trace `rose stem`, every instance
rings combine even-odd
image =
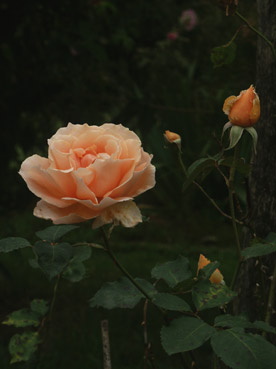
[[[105,250],[115,264],[120,270],[131,282],[146,298],[154,304],[151,297],[148,294],[135,280],[129,273],[119,262],[111,250],[108,238],[104,229],[101,226],[101,230],[103,237],[105,245]],[[157,306],[155,305],[157,309],[161,312],[164,317],[166,316],[166,315],[165,311],[164,311]]]
[[[232,220],[233,219],[232,216],[229,215],[224,212],[217,204],[208,194],[203,188],[200,184],[195,181],[192,181],[192,182],[204,195],[212,204],[220,213],[223,216],[227,218]],[[188,173],[186,168],[183,162],[181,154],[181,151],[178,147],[178,159],[181,167],[183,171],[186,178],[188,178]],[[235,218],[235,222],[239,224],[243,224],[244,223],[240,221],[236,219]]]
[[[228,190],[229,194],[229,201],[230,209],[232,220],[232,224],[235,238],[238,257],[238,262],[232,279],[231,286],[232,290],[234,288],[240,267],[241,264],[243,259],[241,254],[241,250],[240,241],[237,228],[237,225],[235,221],[235,211],[233,198],[234,186],[234,180],[236,168],[236,164],[238,153],[238,145],[236,145],[234,152],[234,156],[232,165],[230,169],[229,180],[228,182],[229,184]]]
[[[51,320],[54,306],[55,304],[57,291],[61,275],[62,274],[58,274],[57,279],[56,277],[56,282],[54,286],[53,295],[50,308],[49,315],[49,320]]]
[[[105,250],[115,264],[119,269],[131,282],[146,298],[148,300],[153,304],[162,315],[164,319],[166,325],[170,324],[167,316],[167,313],[156,305],[154,303],[152,299],[147,293],[135,280],[128,272],[119,262],[116,257],[111,250],[108,237],[107,236],[105,230],[101,226],[101,230],[105,245]],[[183,357],[182,353],[177,354],[177,355],[180,359],[184,368],[186,367]],[[186,314],[189,315],[190,317],[190,314]],[[193,367],[196,368],[196,366]]]

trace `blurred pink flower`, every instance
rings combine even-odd
[[[196,12],[192,9],[188,9],[184,11],[183,11],[180,18],[180,23],[184,26],[185,30],[190,31],[194,29],[198,23],[198,18]]]
[[[173,41],[179,37],[177,36],[179,36],[177,32],[172,31],[167,34],[167,39],[171,41]]]

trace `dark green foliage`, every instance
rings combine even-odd
[[[219,331],[211,337],[211,344],[217,356],[221,358],[230,368],[237,369],[275,369],[276,354],[276,350],[275,346],[268,342],[262,336],[245,333],[242,328],[234,328],[221,331]]]
[[[141,299],[146,297],[125,277],[121,277],[119,281],[111,282],[104,284],[101,288],[90,301],[90,307],[97,307],[101,306],[107,309],[120,308],[133,308]],[[138,284],[142,286],[146,293],[148,293],[152,298],[157,292],[152,285],[148,282],[144,280],[137,278],[136,280]]]
[[[276,234],[272,232],[271,233],[270,232],[266,238],[265,237],[264,243],[254,243],[249,247],[243,250],[242,249],[242,254],[246,260],[247,259],[253,257],[264,256],[262,255],[267,255],[276,251]]]
[[[51,242],[56,242],[63,236],[75,229],[79,228],[79,226],[73,225],[55,225],[57,226],[52,226],[45,229],[41,231],[36,232],[36,236],[40,238],[41,240]]]
[[[181,282],[185,281],[191,277],[191,273],[188,259],[180,255],[175,261],[165,262],[167,263],[157,265],[152,269],[151,274],[153,278],[159,279],[163,279],[170,287],[174,287]]]
[[[83,263],[83,261],[84,261],[90,258],[91,254],[91,247],[87,246],[79,246],[73,248],[73,255],[68,265],[65,269],[62,276],[66,279],[72,282],[78,282],[83,279],[86,273],[86,269]]]
[[[219,263],[215,261],[208,264],[203,268],[199,270],[198,277],[205,280],[210,278],[210,277],[213,273],[219,266],[220,265]]]
[[[28,309],[20,309],[22,310],[15,311],[8,315],[7,319],[1,323],[7,325],[12,325],[16,327],[20,327],[33,326],[37,327],[39,324],[39,315],[37,312],[31,311]]]
[[[69,264],[64,271],[62,275],[63,277],[64,278],[72,282],[78,282],[84,278],[86,271],[84,264],[76,260],[72,259],[69,263]]]
[[[191,317],[181,317],[172,321],[169,326],[163,326],[161,333],[161,339],[162,345],[166,352],[170,355],[181,352],[188,351],[192,350],[200,346],[206,341],[216,332],[214,328],[199,319]]]
[[[213,48],[211,51],[211,60],[212,62],[214,67],[222,67],[220,66],[231,64],[234,60],[235,59],[237,46],[233,41],[232,43],[225,45]]]
[[[11,339],[9,345],[9,350],[11,355],[11,359],[10,363],[16,363],[22,361],[28,361],[36,350],[39,343],[38,333],[36,332],[25,332],[21,334],[15,334]]]
[[[37,262],[40,267],[48,277],[50,279],[51,279],[61,273],[67,265],[70,260],[72,256],[72,246],[68,243],[52,244],[48,242],[39,241],[34,244],[34,251],[37,257]]]
[[[238,172],[243,175],[243,176],[248,177],[249,173],[250,173],[251,165],[247,164],[243,158],[238,158],[235,163],[235,167],[237,171]],[[230,156],[226,158],[224,158],[218,161],[218,164],[222,166],[231,167],[231,166],[233,162],[233,158],[234,157]]]
[[[158,306],[162,308],[167,310],[178,311],[191,311],[191,309],[189,305],[181,298],[177,296],[167,293],[159,293],[153,296],[153,303]]]
[[[231,301],[237,294],[231,290],[225,285],[221,284],[216,284],[212,283],[208,280],[199,281],[193,288],[192,293],[193,301],[198,311],[200,311],[214,307],[221,306]]]
[[[212,158],[207,157],[209,158],[204,158],[196,160],[195,162],[191,164],[187,171],[187,178],[183,185],[182,191],[183,189],[183,191],[188,188],[188,186],[200,176],[201,176],[201,180],[203,175],[204,178],[204,172],[208,169],[214,169],[215,167],[216,161]],[[208,173],[209,175],[209,170]]]
[[[6,253],[15,250],[31,246],[29,242],[25,239],[20,237],[7,237],[9,238],[1,239],[0,242],[0,252],[4,252]]]
[[[224,315],[217,316],[215,319],[215,324],[213,325],[220,327],[241,328],[245,328],[259,330],[264,332],[276,334],[276,328],[271,326],[266,322],[262,321],[259,321],[249,322],[247,318],[243,316],[233,316],[228,314],[224,314]]]
[[[42,299],[35,299],[30,303],[30,307],[32,311],[37,313],[41,316],[43,316],[47,313],[49,308],[48,306],[48,302]]]
[[[220,327],[228,327],[232,328],[236,327],[245,328],[251,327],[251,324],[246,317],[239,315],[241,316],[234,316],[229,314],[226,314],[222,315],[218,315],[215,319],[214,325]]]

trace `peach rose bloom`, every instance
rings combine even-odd
[[[216,269],[212,274],[209,279],[210,279],[211,283],[218,284],[220,284],[224,282],[223,280],[223,276],[220,272],[219,269]],[[204,255],[200,254],[200,258],[199,258],[197,274],[198,274],[199,270],[204,268],[204,267],[210,263],[210,259],[209,261]]]
[[[136,134],[120,124],[106,123],[100,126],[93,126],[68,123],[67,127],[61,128],[48,140],[48,159],[35,154],[23,162],[19,173],[26,182],[29,189],[37,196],[41,198],[34,210],[34,215],[41,218],[52,220],[54,224],[70,224],[85,221],[102,215],[102,220],[98,222],[98,226],[111,221],[105,213],[109,209],[108,214],[118,213],[117,221],[133,226],[142,219],[137,214],[138,207],[133,213],[133,205],[125,206],[119,205],[131,200],[138,195],[152,188],[155,184],[155,168],[151,163],[152,156],[145,152],[141,146],[141,142]],[[130,218],[129,222],[124,220],[129,212]],[[115,211],[110,212],[110,208],[115,205]]]
[[[231,96],[226,99],[224,103],[223,108],[224,113],[228,115],[229,120],[231,124],[243,127],[250,127],[256,124],[259,119],[260,115],[260,103],[259,98],[252,84],[248,89],[240,92],[239,96]]]

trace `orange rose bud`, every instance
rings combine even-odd
[[[180,144],[181,140],[181,138],[179,134],[172,132],[168,130],[166,130],[164,135],[167,140],[171,143],[173,143]]]
[[[211,283],[218,284],[222,283],[223,281],[223,276],[220,272],[219,269],[216,269],[212,274],[209,279],[210,279]],[[204,268],[204,267],[210,263],[210,259],[209,261],[204,255],[200,254],[198,265],[197,273],[198,275],[199,270]]]
[[[240,92],[239,96],[231,96],[226,99],[223,106],[223,110],[226,115],[227,113],[230,123],[233,125],[244,127],[250,127],[254,125],[258,120],[260,116],[260,103],[259,98],[252,84],[248,89]]]

